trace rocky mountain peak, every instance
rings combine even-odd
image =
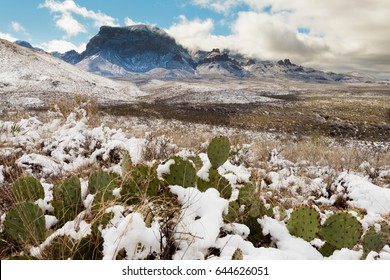
[[[134,26],[119,27],[102,26],[98,34],[91,39],[87,45],[86,50],[81,54],[82,62],[87,69],[95,72],[99,72],[96,62],[99,61],[100,65],[103,61],[111,69],[115,68],[122,73],[131,72],[146,72],[155,68],[176,69],[180,69],[188,71],[194,71],[192,59],[187,50],[180,45],[162,29],[148,25],[132,25]]]

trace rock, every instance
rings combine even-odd
[[[177,42],[163,30],[153,26],[145,25],[135,25],[126,27],[116,27],[102,26],[98,34],[91,39],[87,45],[86,49],[81,55],[81,66],[86,70],[110,76],[121,76],[125,75],[129,72],[135,72],[144,73],[156,68],[173,69],[178,69],[190,72],[194,72],[194,62],[186,49],[176,43]]]

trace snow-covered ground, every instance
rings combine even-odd
[[[98,76],[81,70],[74,66],[54,57],[47,53],[34,51],[8,42],[0,39],[0,108],[9,108],[35,106],[42,106],[44,102],[50,99],[54,99],[60,96],[63,98],[74,96],[75,94],[86,95],[95,98],[100,101],[116,101],[129,102],[134,101],[136,97],[144,94],[131,82],[122,83]]]
[[[339,211],[348,211],[359,218],[364,233],[370,227],[383,222],[389,223],[390,213],[390,192],[389,185],[378,186],[374,184],[370,178],[358,170],[353,170],[341,172],[325,167],[292,162],[283,158],[277,150],[269,150],[270,158],[263,164],[268,168],[245,167],[239,163],[227,162],[217,171],[231,183],[234,191],[230,200],[234,200],[240,187],[248,181],[251,174],[261,174],[259,182],[266,207],[273,210],[273,214],[269,216],[259,217],[258,222],[261,226],[264,235],[269,234],[271,239],[270,247],[256,246],[247,239],[250,230],[246,225],[226,222],[222,217],[227,213],[229,201],[221,197],[218,191],[212,188],[202,192],[195,188],[185,188],[175,185],[169,186],[170,192],[176,196],[181,207],[179,219],[175,228],[175,240],[177,249],[171,258],[176,259],[231,259],[233,254],[240,248],[244,259],[325,259],[316,248],[324,243],[319,238],[309,242],[291,235],[286,227],[286,223],[294,207],[301,205],[313,205],[320,213],[322,222],[338,209],[334,203],[342,196],[348,208]],[[146,161],[144,155],[150,143],[160,143],[153,140],[134,136],[135,127],[130,127],[125,131],[114,125],[110,127],[104,124],[94,127],[90,125],[84,109],[78,109],[77,114],[73,113],[65,118],[58,112],[51,112],[46,122],[33,117],[15,122],[9,121],[0,121],[0,158],[15,155],[15,163],[24,173],[39,178],[45,189],[46,198],[36,203],[46,212],[47,228],[57,223],[50,206],[52,196],[53,178],[66,176],[84,169],[99,167],[110,172],[122,174],[122,160],[111,160],[117,156],[121,159],[123,152],[127,151],[133,163],[155,164],[155,161]],[[160,224],[156,217],[148,227],[142,213],[128,211],[128,206],[119,204],[105,210],[113,215],[109,225],[100,231],[104,240],[103,249],[104,259],[115,259],[119,251],[125,249],[127,259],[144,259],[152,252],[158,255],[161,249]],[[56,236],[69,235],[76,239],[88,236],[91,232],[91,224],[84,220],[82,212],[74,221],[70,221],[58,229],[39,246],[31,248],[30,253],[36,257],[40,257],[40,253]],[[351,249],[336,250],[328,259],[360,259],[363,254],[362,244],[358,243]],[[367,259],[390,259],[390,248],[387,244],[380,252],[373,252],[368,255]],[[10,166],[0,165],[0,187],[12,183],[6,181]],[[176,147],[170,147],[182,156],[194,155],[194,151],[189,149],[181,150]],[[205,167],[210,166],[207,155],[199,153]],[[389,165],[380,171],[382,176],[388,176],[390,169]],[[92,198],[88,196],[83,198],[87,210]],[[324,179],[330,174],[334,174],[334,180],[329,183]],[[82,194],[87,184],[87,178],[82,178]],[[224,132],[229,135],[228,130],[216,129],[217,135]],[[211,249],[218,250],[219,254],[210,254]],[[4,222],[6,213],[2,213],[1,221]],[[253,155],[246,155],[249,162]],[[163,147],[152,147],[157,150]],[[255,141],[249,145],[257,145]],[[148,129],[146,124],[142,129]]]

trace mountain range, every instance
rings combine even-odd
[[[84,52],[78,53],[73,50],[63,53],[54,52],[52,55],[76,66],[80,69],[106,77],[126,79],[148,79],[152,78],[165,79],[211,78],[215,77],[252,78],[270,77],[275,78],[281,77],[319,83],[340,82],[364,82],[368,83],[375,82],[375,78],[367,75],[353,74],[340,74],[322,71],[294,64],[288,59],[276,61],[264,61],[248,57],[226,50],[214,49],[210,51],[203,51],[191,52],[180,45],[162,29],[152,26],[140,24],[126,27],[116,27],[102,26],[99,32],[88,43]],[[28,42],[17,41],[16,44],[36,50],[41,51],[43,50],[32,47]]]

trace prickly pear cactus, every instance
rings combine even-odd
[[[231,197],[232,192],[232,188],[230,184],[227,179],[221,176],[216,169],[212,168],[209,171],[209,181],[206,181],[200,178],[198,178],[197,184],[197,188],[201,191],[205,191],[210,188],[214,188],[218,190],[223,198],[228,199]]]
[[[228,214],[224,216],[225,221],[229,223],[232,223],[236,221],[239,215],[239,210],[240,206],[237,201],[231,201],[229,204],[228,210]]]
[[[54,208],[54,215],[63,223],[73,219],[81,212],[83,208],[83,204],[81,196],[81,186],[79,178],[75,176],[72,176],[67,178],[62,182],[54,186],[53,191],[53,199],[52,204]]]
[[[320,228],[320,220],[319,213],[314,209],[308,206],[301,206],[295,209],[291,214],[291,216],[287,223],[287,227],[290,233],[295,236],[299,237],[307,241],[310,241],[314,239],[318,233]]]
[[[88,187],[91,194],[95,194],[98,191],[104,191],[108,189],[114,189],[116,185],[115,179],[117,179],[113,175],[103,171],[97,171],[93,173],[92,173],[89,179]]]
[[[139,201],[143,199],[148,198],[156,197],[160,191],[161,183],[157,176],[156,170],[146,165],[139,164],[133,167],[131,171],[126,176],[123,181],[121,192],[122,200],[130,205]]]
[[[107,173],[103,171],[97,171],[90,176],[88,185],[90,193],[95,195],[92,209],[94,212],[98,211],[105,205],[110,201],[116,200],[113,194],[113,190],[117,187],[118,183],[118,179],[117,175]]]
[[[32,177],[23,177],[19,178],[13,183],[12,188],[12,194],[15,200],[15,201],[20,202],[27,201],[34,202],[39,199],[44,199],[44,190],[41,184],[36,178]]]
[[[45,217],[43,211],[36,205],[30,202],[22,202],[14,205],[9,211],[6,216],[4,223],[5,237],[10,241],[17,244],[23,244],[27,243],[30,244],[37,245],[44,240],[45,236]]]
[[[380,223],[381,227],[380,231],[376,232],[375,227],[371,227],[366,233],[363,238],[363,258],[365,259],[370,252],[372,251],[379,252],[386,244],[390,244],[390,225],[384,223]]]
[[[229,155],[230,149],[230,142],[228,138],[224,136],[221,136],[213,138],[208,147],[207,154],[213,168],[217,168],[219,167],[227,161]]]
[[[348,213],[342,212],[331,215],[325,222],[321,229],[320,234],[323,238],[337,249],[347,248],[351,249],[359,240],[362,234],[362,227],[359,221],[355,217]]]
[[[197,177],[196,175],[196,171],[194,167],[190,161],[182,159],[181,157],[175,157],[171,158],[176,162],[174,164],[170,166],[170,174],[163,174],[163,177],[166,182],[170,185],[177,185],[181,186],[185,188],[190,187],[195,187]]]
[[[66,235],[62,236],[58,236],[53,239],[49,246],[48,246],[43,250],[42,254],[46,259],[55,260],[69,260],[67,259],[76,260],[92,260],[101,259],[103,256],[101,252],[97,249],[90,236],[84,238],[80,240],[77,240],[69,236]]]
[[[255,194],[255,188],[252,183],[248,183],[239,189],[238,201],[240,204],[247,205],[251,203]]]
[[[240,188],[238,198],[237,200],[240,204],[245,206],[244,216],[249,216],[253,218],[259,218],[265,215],[266,211],[264,204],[259,195],[258,189],[257,191],[252,183],[247,183],[247,184]]]
[[[333,254],[336,249],[337,248],[327,242],[325,242],[323,246],[319,249],[319,252],[325,257],[329,257]]]

